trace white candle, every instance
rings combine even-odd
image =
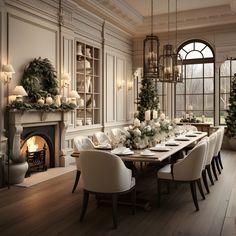
[[[189,105],[188,109],[190,110],[188,111],[192,111],[193,110],[193,106],[191,105]]]
[[[150,121],[150,110],[146,110],[148,111],[145,111],[145,119],[146,121]]]
[[[158,114],[156,110],[153,110],[153,119],[157,119]]]

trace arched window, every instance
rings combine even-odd
[[[192,112],[197,119],[202,120],[202,116],[205,115],[205,120],[214,124],[214,67],[215,59],[214,52],[211,47],[208,43],[201,40],[191,40],[182,44],[179,48],[179,52],[182,56],[184,68],[183,72],[184,82],[176,84],[175,95],[176,95],[175,106],[175,116],[180,119],[187,112]]]
[[[227,112],[229,100],[231,83],[231,79],[234,75],[236,72],[236,59],[227,59],[220,67],[220,110],[220,124],[225,124],[225,117],[227,116]]]

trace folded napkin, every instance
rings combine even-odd
[[[170,140],[165,143],[167,146],[175,146],[180,145],[174,140]]]
[[[188,133],[184,136],[189,137],[197,137],[197,134],[192,133]]]
[[[133,153],[130,149],[130,148],[123,147],[119,147],[114,149],[111,151],[111,152],[115,154],[129,154]]]

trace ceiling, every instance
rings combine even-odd
[[[146,35],[150,30],[151,0],[67,0],[75,3],[105,20],[114,24],[125,31],[135,36],[139,36]],[[178,28],[184,30],[196,28],[210,27],[211,26],[215,27],[230,24],[236,24],[236,0],[177,0],[178,6]],[[168,19],[167,15],[168,11],[168,0],[153,0],[154,29],[158,29],[157,32],[167,32],[168,24],[167,26]],[[170,19],[174,17],[176,9],[176,0],[170,0]],[[173,19],[169,21],[173,23]]]
[[[225,5],[230,4],[231,0],[178,0],[177,3],[178,11],[184,11],[193,10],[218,6],[222,6]],[[151,14],[151,0],[125,0],[129,5],[137,11],[140,15],[145,16],[150,16]],[[156,15],[164,14],[168,13],[168,0],[153,0],[153,14]],[[170,0],[170,12],[174,12],[175,8],[176,0]]]

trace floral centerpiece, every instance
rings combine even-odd
[[[175,121],[171,122],[167,119],[166,119],[164,114],[161,114],[159,118],[160,119],[152,119],[154,120],[140,122],[140,120],[136,118],[135,117],[133,125],[130,125],[124,134],[123,140],[124,140],[123,144],[127,147],[135,149],[141,149],[146,148],[146,147],[155,145],[156,143],[161,141],[162,139],[167,137],[174,129],[176,125]]]

